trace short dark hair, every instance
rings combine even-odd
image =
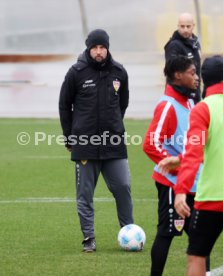
[[[179,56],[174,56],[167,60],[164,69],[164,75],[169,79],[172,81],[174,80],[174,74],[177,72],[185,72],[191,65],[195,65],[195,62],[191,59],[187,58],[186,56],[178,55]]]

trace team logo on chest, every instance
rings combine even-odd
[[[120,81],[116,79],[116,80],[113,81],[113,86],[115,90],[116,94],[117,93],[120,87]]]
[[[183,219],[177,219],[179,220],[174,220],[174,225],[177,231],[180,231],[178,232],[182,231],[182,230],[184,226],[185,220]]]

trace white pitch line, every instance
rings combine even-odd
[[[16,119],[17,121],[9,119],[3,120],[5,119],[1,119],[0,122],[0,126],[3,125],[7,125],[5,126],[12,125],[44,125],[53,125],[55,124],[59,126],[59,120],[54,119],[46,118],[46,120],[42,119],[34,119],[31,123],[31,119],[27,118],[24,119],[18,118],[18,120]]]
[[[36,155],[37,156],[24,156],[24,158],[29,159],[70,159],[70,156],[66,155],[67,156],[58,156],[44,155],[40,156]]]
[[[211,271],[211,276],[219,276],[223,275],[223,266],[221,266],[212,270]]]
[[[23,198],[12,200],[0,200],[0,204],[8,204],[25,203],[65,203],[76,202],[76,199],[74,198],[51,198],[45,197],[47,198]],[[114,200],[114,198],[104,198],[100,197],[102,198],[94,198],[94,201],[97,202],[113,202]],[[147,198],[149,199],[134,199],[132,200],[137,202],[148,201],[158,201],[155,199],[151,199]]]
[[[65,159],[70,160],[70,155],[68,152],[68,155],[41,155],[37,156],[39,155],[33,156],[35,155],[31,156],[32,155],[28,156],[20,156],[20,159],[24,159],[37,160],[52,160],[56,159],[54,160]],[[18,157],[12,156],[8,156],[10,155],[4,156],[4,155],[0,157],[1,161],[2,159],[6,160],[6,159],[8,160],[13,160]]]

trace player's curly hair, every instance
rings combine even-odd
[[[192,65],[196,65],[194,61],[193,60],[186,57],[187,56],[179,55],[175,55],[177,56],[172,56],[171,58],[167,60],[164,69],[164,74],[167,78],[168,79],[172,81],[174,80],[174,74],[177,72],[184,72]]]

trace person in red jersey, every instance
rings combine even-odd
[[[199,84],[199,79],[196,73],[196,68],[193,60],[183,56],[176,56],[166,62],[164,73],[167,79],[167,83],[164,96],[160,100],[154,111],[154,115],[145,136],[143,150],[154,163],[158,164],[162,160],[168,156],[176,156],[181,158],[184,149],[183,144],[185,134],[188,128],[189,116],[190,111],[194,104],[192,99],[190,99],[191,94],[196,90]],[[151,249],[151,275],[154,276],[162,275],[168,254],[169,249],[174,236],[181,236],[184,229],[188,234],[189,219],[182,219],[176,212],[174,208],[174,198],[173,187],[175,186],[178,172],[178,169],[173,170],[164,176],[160,173],[158,166],[156,165],[154,169],[153,175],[158,193],[158,222],[157,233]],[[195,185],[192,187],[190,196],[187,197],[187,202],[192,209],[194,201],[194,193],[196,189],[196,180]]]
[[[189,229],[189,243],[187,251],[188,257],[188,263],[187,276],[201,276],[205,275],[205,257],[210,254],[215,243],[220,234],[223,230],[223,180],[222,173],[223,147],[223,57],[219,56],[215,56],[205,59],[202,68],[202,76],[204,84],[205,98],[202,102],[198,103],[195,108],[191,111],[190,118],[190,127],[187,134],[187,141],[184,154],[181,160],[177,157],[164,159],[159,164],[159,168],[164,175],[170,170],[180,165],[177,181],[175,188],[175,208],[177,212],[182,218],[191,217]],[[201,172],[197,186],[194,207],[193,211],[187,203],[186,199],[195,178],[196,172],[202,160],[204,165]],[[190,137],[196,137],[196,143],[194,138]]]
[[[143,150],[153,162],[157,164],[163,159],[168,156],[181,156],[183,149],[183,136],[188,127],[189,110],[193,107],[193,101],[189,99],[190,95],[194,92],[198,85],[199,79],[196,73],[195,65],[193,61],[184,56],[176,56],[166,62],[164,73],[167,78],[167,83],[164,95],[160,100],[154,111],[154,115],[145,136],[143,146]],[[188,229],[188,222],[181,219],[176,213],[173,205],[174,199],[173,188],[176,182],[177,170],[173,170],[168,176],[163,176],[155,165],[153,175],[158,193],[158,222],[157,233],[151,249],[151,276],[162,275],[171,243],[174,236],[182,234],[183,228]],[[175,139],[181,136],[181,144],[176,143]],[[193,204],[193,195],[189,200],[191,207]],[[172,137],[174,141],[171,143]]]

